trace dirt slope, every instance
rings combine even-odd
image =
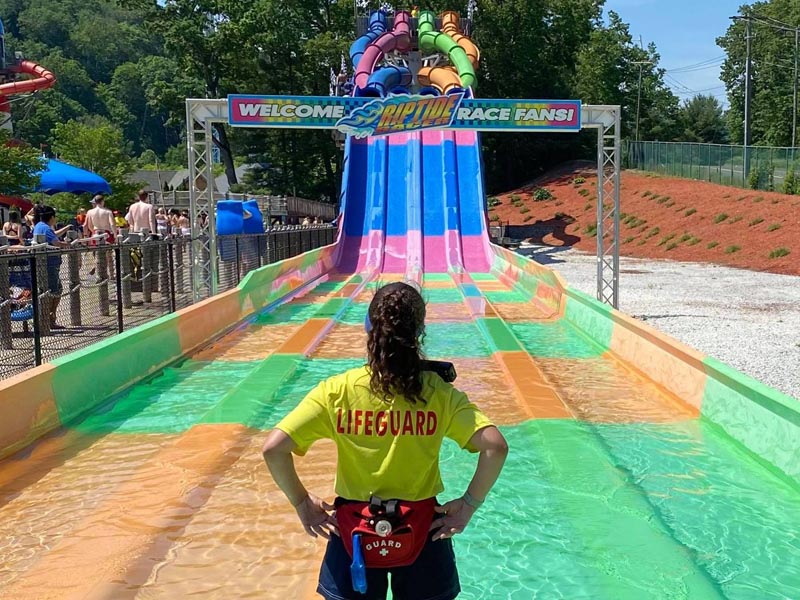
[[[800,274],[800,197],[771,192],[753,191],[690,180],[664,177],[633,171],[622,173],[621,204],[621,253],[627,256],[708,262],[777,273]],[[554,246],[572,245],[591,252],[597,248],[594,230],[596,219],[596,177],[591,170],[576,167],[566,170],[562,168],[530,185],[496,197],[502,203],[490,208],[490,218],[526,228],[515,230],[531,241]],[[537,188],[544,188],[552,194],[552,199],[534,201]]]

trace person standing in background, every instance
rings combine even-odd
[[[23,243],[23,234],[20,213],[16,211],[11,211],[9,214],[9,219],[3,226],[2,232],[8,240],[9,245],[19,245]]]
[[[125,218],[129,225],[131,232],[136,233],[141,233],[145,228],[152,233],[157,233],[157,225],[154,207],[149,203],[148,192],[143,189],[138,192],[138,200],[130,208],[128,213]]]
[[[103,194],[98,194],[92,198],[91,203],[93,206],[85,216],[84,230],[89,237],[106,233],[106,243],[114,243],[116,232],[116,225],[112,211],[105,207],[105,200]]]
[[[56,323],[56,311],[63,291],[63,287],[60,280],[60,270],[62,262],[61,254],[56,253],[47,253],[47,288],[49,295],[47,299],[47,311],[51,329],[65,329]],[[59,237],[72,227],[68,225],[58,230],[53,230],[56,223],[56,211],[52,206],[36,205],[34,218],[36,222],[33,231],[34,236],[43,236],[48,246],[63,248],[69,247],[69,243],[61,241]]]

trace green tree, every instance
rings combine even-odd
[[[585,103],[622,105],[622,135],[633,138],[637,132],[637,104],[639,115],[639,140],[672,140],[679,133],[678,122],[679,100],[664,83],[664,70],[658,67],[660,57],[653,43],[644,49],[634,44],[628,25],[615,12],[610,11],[608,24],[597,26],[591,34],[589,42],[579,50],[575,91]],[[641,89],[638,83],[641,68]]]
[[[0,128],[0,195],[18,195],[31,192],[39,182],[39,175],[44,164],[39,151],[27,145],[11,142],[9,131]]]
[[[751,143],[764,145],[787,146],[791,144],[793,104],[793,73],[794,35],[771,27],[765,21],[773,19],[793,27],[800,27],[800,4],[795,0],[766,0],[743,5],[739,12],[744,16],[759,16],[752,24],[751,51],[752,63],[751,75],[752,89]],[[720,76],[726,87],[730,106],[726,113],[731,140],[740,145],[744,140],[743,130],[746,50],[746,38],[745,23],[738,19],[731,24],[725,34],[717,39],[717,43],[726,53]]]
[[[695,95],[692,99],[685,101],[680,111],[680,123],[682,130],[681,139],[685,141],[708,143],[725,144],[728,140],[728,134],[722,106],[714,96]]]
[[[102,118],[94,118],[89,120],[79,121],[72,120],[56,126],[53,132],[53,149],[61,159],[76,166],[92,171],[104,177],[112,187],[112,194],[109,198],[109,205],[115,208],[123,208],[126,203],[130,202],[137,187],[137,183],[130,183],[126,177],[135,170],[134,163],[129,154],[129,146],[124,140],[121,129]]]

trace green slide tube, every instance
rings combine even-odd
[[[418,20],[419,47],[426,52],[438,51],[447,55],[450,61],[454,65],[465,88],[476,87],[477,80],[475,71],[464,49],[460,46],[447,34],[435,31],[435,14],[430,11],[422,11]]]

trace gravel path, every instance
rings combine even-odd
[[[651,260],[621,257],[620,306],[622,311],[644,321],[679,340],[724,362],[783,392],[800,399],[800,277],[750,271],[709,264]],[[596,292],[596,258],[592,255],[570,249],[523,245],[518,251],[555,269],[574,287],[594,296]]]

